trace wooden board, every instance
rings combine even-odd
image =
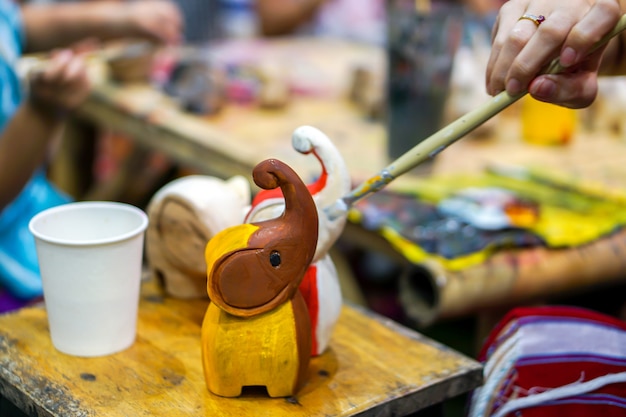
[[[201,364],[200,325],[207,306],[206,300],[186,301],[164,297],[159,288],[150,281],[143,285],[138,325],[138,338],[132,347],[118,354],[97,358],[78,358],[59,353],[50,343],[45,308],[39,307],[29,308],[0,317],[0,393],[31,416],[77,417],[90,416],[210,416],[214,415],[231,416],[293,416],[404,415],[473,389],[481,383],[482,373],[479,363],[398,324],[359,308],[344,306],[328,352],[310,362],[308,382],[295,397],[272,399],[259,392],[249,392],[235,399],[217,397],[206,390]]]

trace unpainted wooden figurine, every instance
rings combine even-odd
[[[204,175],[191,175],[176,179],[163,186],[153,197],[147,207],[149,225],[146,234],[146,253],[148,268],[154,278],[163,282],[165,291],[170,296],[184,299],[206,297],[206,266],[204,251],[207,243],[214,235],[228,227],[241,224],[250,204],[251,192],[248,180],[242,176],[235,176],[227,180]]]
[[[292,396],[304,385],[311,354],[311,327],[306,304],[298,288],[314,257],[318,234],[318,219],[316,206],[307,188],[295,172],[280,160],[268,159],[257,165],[252,174],[256,184],[263,189],[282,188],[286,210],[277,218],[230,227],[215,235],[206,245],[207,291],[210,301],[202,326],[202,356],[205,379],[208,389],[215,394],[226,397],[238,397],[245,386],[265,386],[270,397]]]

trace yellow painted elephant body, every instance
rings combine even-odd
[[[207,291],[211,301],[202,326],[202,346],[204,373],[208,389],[215,394],[228,397],[239,396],[244,386],[265,386],[270,396],[291,396],[303,385],[311,354],[311,326],[307,307],[298,288],[314,257],[318,233],[317,208],[307,188],[294,171],[282,162],[271,159],[259,163],[253,173],[255,184],[264,189],[281,188],[285,199],[285,211],[278,218],[230,227],[217,234],[207,244],[205,254],[207,269]]]
[[[203,358],[203,365],[206,373],[210,375],[207,379],[207,386],[210,391],[221,396],[232,397],[241,395],[243,386],[265,386],[270,397],[282,397],[292,395],[305,379],[309,361],[308,356],[302,357],[302,353],[310,351],[310,345],[305,344],[309,338],[297,333],[307,328],[306,324],[298,323],[298,319],[307,316],[306,304],[298,291],[293,299],[266,313],[248,318],[244,318],[229,314],[212,303],[207,310],[202,328],[202,343],[216,348],[206,349]],[[237,346],[236,353],[222,351],[219,347],[227,347],[229,351],[231,346]]]

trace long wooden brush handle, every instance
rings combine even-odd
[[[527,90],[512,97],[504,90],[479,107],[459,118],[422,141],[390,164],[376,175],[363,182],[342,199],[347,208],[356,201],[368,194],[379,190],[383,188],[394,179],[410,170],[426,160],[433,157],[446,148],[527,94]],[[613,30],[606,35],[594,45],[590,53],[605,45],[610,39],[626,29],[626,15],[623,15]],[[560,72],[564,69],[557,58],[550,63],[543,72],[552,74]]]

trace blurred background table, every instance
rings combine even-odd
[[[356,180],[372,174],[372,167],[381,167],[386,163],[385,142],[385,125],[379,120],[373,120],[348,97],[355,70],[362,68],[373,74],[374,82],[382,83],[385,69],[384,51],[380,48],[343,41],[303,38],[254,41],[252,45],[242,46],[236,42],[231,48],[253,50],[250,60],[289,68],[285,81],[309,92],[292,94],[287,104],[279,108],[262,108],[253,103],[241,104],[226,103],[216,114],[200,115],[186,112],[168,95],[148,83],[118,83],[105,76],[95,84],[91,95],[79,111],[77,120],[128,136],[142,148],[161,152],[174,161],[196,172],[226,178],[239,174],[251,179],[252,168],[263,159],[270,157],[279,158],[296,167],[306,181],[308,176],[318,174],[319,167],[292,149],[291,134],[300,125],[313,125],[327,134],[345,157],[350,171]],[[82,145],[79,140],[69,140],[53,171],[57,184],[78,198],[83,190],[77,183],[83,181],[85,172],[80,159],[75,157]],[[204,50],[198,50],[197,54],[201,57]],[[114,192],[107,197],[115,197]]]

